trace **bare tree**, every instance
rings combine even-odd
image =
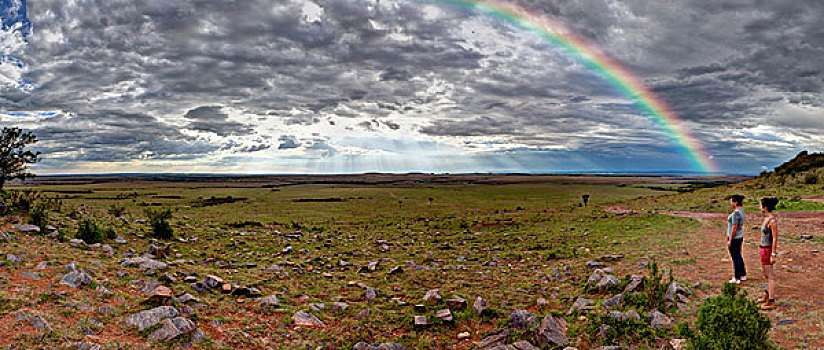
[[[27,172],[27,165],[35,163],[40,160],[39,158],[40,152],[33,152],[27,149],[29,145],[38,142],[36,136],[30,132],[23,131],[22,129],[15,127],[7,128],[5,126],[0,134],[0,190],[2,189],[6,181],[12,180],[16,178],[21,179],[31,178],[34,174]]]

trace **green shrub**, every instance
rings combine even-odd
[[[118,217],[122,217],[125,212],[125,207],[116,205],[117,204],[112,204],[107,210],[110,215],[116,218]]]
[[[29,222],[32,224],[37,226],[41,228],[41,230],[45,230],[45,228],[48,224],[48,219],[49,215],[46,206],[41,204],[42,205],[36,205],[30,209],[29,214]]]
[[[666,293],[668,286],[673,280],[671,272],[667,282],[665,282],[664,276],[656,261],[651,261],[648,266],[649,276],[643,278],[643,282],[637,289],[638,293],[634,293],[625,295],[624,304],[646,310],[663,310],[666,301]]]
[[[86,244],[102,243],[104,238],[102,231],[93,220],[82,220],[79,224],[77,233],[75,236],[75,238],[83,240]]]
[[[771,326],[770,319],[761,314],[756,304],[746,298],[746,293],[741,291],[737,286],[726,283],[722,290],[722,295],[706,299],[699,309],[694,331],[689,333],[689,348],[697,350],[761,350],[774,349],[767,336]]]
[[[152,209],[146,209],[146,214],[148,218],[148,221],[152,229],[151,236],[158,239],[169,239],[173,238],[173,230],[169,222],[172,217],[172,210],[167,208],[154,210]]]

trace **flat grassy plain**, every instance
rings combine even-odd
[[[470,349],[490,332],[507,327],[512,310],[527,309],[539,317],[552,313],[566,318],[572,344],[584,350],[614,343],[657,350],[661,339],[676,337],[672,330],[650,332],[648,336],[601,339],[591,333],[595,317],[567,312],[576,296],[585,294],[599,302],[615,293],[587,290],[588,261],[604,261],[622,281],[626,275],[645,275],[648,262],[657,261],[666,269],[696,263],[690,234],[702,226],[698,219],[658,213],[667,210],[723,212],[728,209],[722,196],[741,190],[754,197],[774,190],[729,186],[694,190],[702,184],[728,180],[721,178],[550,176],[365,176],[221,179],[47,178],[12,189],[32,188],[63,203],[59,211],[51,211],[50,224],[72,239],[80,219],[92,219],[128,242],[107,241],[116,251],[112,257],[96,250],[72,248],[54,238],[16,233],[17,241],[0,243],[0,250],[22,257],[24,262],[0,265],[0,347],[65,348],[84,342],[131,348],[178,348],[189,341],[186,335],[168,343],[147,343],[147,333],[124,327],[126,316],[150,308],[140,287],[154,283],[164,283],[176,293],[191,292],[202,302],[192,319],[207,337],[191,347],[198,349],[350,349],[356,343],[398,342],[412,349]],[[119,266],[124,257],[139,255],[150,246],[167,243],[150,239],[145,208],[172,208],[174,234],[169,271],[178,280],[172,283],[133,267]],[[216,275],[237,286],[253,287],[280,300],[281,307],[262,309],[254,299],[218,293],[196,293],[183,277]],[[434,316],[443,303],[418,311],[413,309],[430,289],[438,289],[445,300],[454,294],[465,298],[470,306],[454,312],[454,323],[442,322]],[[114,294],[102,294],[89,286],[74,290],[58,283],[65,273],[63,266],[73,261],[94,272],[95,285],[104,286]],[[49,320],[55,331],[47,334],[15,320],[23,312],[38,314]],[[315,314],[326,326],[313,328],[295,327],[291,318],[297,310]],[[692,322],[700,300],[689,303],[689,310],[668,312],[677,321]],[[493,312],[479,317],[470,308],[476,295],[487,299]],[[824,210],[821,202],[788,202],[792,211]],[[821,185],[795,188],[790,196],[821,194]],[[413,315],[428,315],[431,325],[424,328],[413,327]],[[532,335],[514,331],[508,339],[535,341]],[[20,277],[23,272],[38,272],[39,281]],[[348,303],[343,311],[330,308],[335,301]],[[366,298],[366,286],[377,290],[376,298]],[[721,281],[712,286],[698,287],[714,294]],[[583,194],[591,195],[587,206],[581,206]],[[458,340],[460,332],[470,332],[468,339]],[[35,265],[45,261],[49,267],[35,270]],[[615,254],[623,255],[616,262],[606,256]],[[696,281],[673,276],[688,285]],[[400,265],[403,273],[388,273]],[[547,299],[547,304],[536,305],[538,298]]]

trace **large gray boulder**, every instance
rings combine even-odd
[[[125,322],[128,327],[136,327],[141,331],[151,327],[168,318],[172,318],[178,316],[178,310],[171,306],[162,306],[130,315]]]
[[[133,258],[125,259],[122,263],[121,261],[121,266],[131,266],[138,265],[142,269],[161,270],[165,270],[168,266],[168,264],[159,261],[144,257],[137,257]]]
[[[302,311],[297,311],[292,317],[293,320],[296,326],[311,327],[325,327],[325,324],[321,320],[316,317],[312,315]]]
[[[74,270],[65,275],[59,282],[72,288],[78,288],[78,287],[91,284],[93,280],[88,274],[82,271]]]
[[[537,329],[538,341],[541,346],[551,347],[564,346],[568,344],[569,340],[566,333],[566,321],[562,318],[551,315],[547,315],[542,321],[540,326]]]
[[[537,316],[526,310],[516,310],[511,313],[510,318],[511,323],[513,328],[522,331],[532,328],[533,324],[537,322],[538,319]]]
[[[195,324],[189,319],[181,317],[170,318],[164,319],[161,323],[161,327],[155,330],[149,335],[148,340],[153,341],[169,341],[179,336],[190,332],[196,329]]]

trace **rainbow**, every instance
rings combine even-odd
[[[642,81],[609,55],[586,39],[580,36],[560,23],[542,14],[538,14],[518,5],[498,0],[421,0],[425,2],[444,3],[474,9],[536,33],[552,44],[564,49],[588,68],[604,77],[608,82],[635,101],[636,105],[656,123],[661,126],[666,134],[672,139],[694,168],[705,174],[718,173],[717,167],[698,139],[692,136],[687,128],[675,112],[668,106],[666,102],[646,87]]]

